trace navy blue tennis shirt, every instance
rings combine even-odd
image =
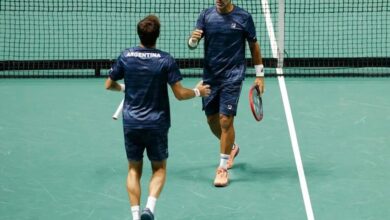
[[[133,47],[123,51],[111,69],[109,73],[110,78],[115,81],[124,79],[125,85],[125,99],[123,109],[123,126],[134,129],[160,129],[169,128],[171,124],[170,119],[170,111],[167,84],[173,85],[182,79],[180,71],[173,57],[169,54],[163,51],[153,48]]]
[[[199,16],[195,28],[203,30],[204,43],[205,47],[204,68],[204,74],[203,79],[205,83],[209,84],[227,82],[233,82],[242,81],[245,76],[246,65],[245,58],[245,46],[246,40],[249,42],[257,42],[255,26],[252,17],[248,12],[241,8],[234,5],[234,9],[230,13],[224,14],[220,14],[217,10],[215,6],[202,11]]]

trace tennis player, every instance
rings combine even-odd
[[[200,39],[204,37],[204,60],[203,81],[213,88],[210,96],[203,98],[203,109],[205,112],[209,126],[212,132],[220,141],[220,163],[217,169],[214,185],[218,187],[222,187],[228,185],[229,180],[228,175],[228,169],[232,168],[235,156],[239,154],[239,147],[235,142],[234,118],[237,112],[237,107],[245,74],[246,68],[245,51],[246,41],[248,41],[253,62],[255,66],[256,74],[255,84],[259,86],[260,91],[264,93],[264,70],[260,51],[260,47],[257,41],[255,26],[251,15],[243,9],[232,4],[231,0],[215,0],[215,6],[202,11],[198,18],[195,29],[192,33],[188,41],[188,48],[195,49],[199,43]]]
[[[137,26],[137,31],[141,42],[140,46],[133,47],[123,51],[109,72],[109,76],[105,83],[106,89],[117,91],[124,91],[125,95],[123,109],[123,125],[125,145],[128,163],[127,189],[131,206],[132,215],[134,220],[154,220],[155,204],[163,188],[166,177],[166,167],[168,155],[168,131],[170,127],[170,111],[167,86],[169,84],[175,96],[179,100],[183,100],[192,98],[198,96],[207,96],[210,92],[209,86],[205,84],[200,83],[193,89],[184,88],[181,84],[182,77],[178,67],[173,57],[169,54],[163,51],[156,49],[156,42],[160,32],[160,23],[158,17],[153,15],[149,15],[139,22]],[[145,209],[141,213],[140,208],[140,198],[141,190],[140,181],[142,172],[143,160],[143,155],[146,148],[148,158],[151,162],[152,172],[152,176],[149,183],[149,194]],[[124,84],[120,84],[115,81],[124,79]]]

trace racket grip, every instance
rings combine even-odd
[[[119,104],[115,112],[112,117],[114,120],[117,120],[123,109],[123,106],[124,100],[123,98],[120,104]]]

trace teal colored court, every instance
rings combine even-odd
[[[230,185],[225,188],[216,188],[212,185],[219,159],[219,143],[210,132],[199,99],[178,102],[170,91],[172,119],[169,141],[168,179],[156,207],[156,220],[389,220],[390,210],[390,0],[233,0],[235,4],[249,11],[253,17],[265,67],[266,81],[266,92],[263,97],[264,119],[259,123],[255,121],[249,107],[248,94],[254,74],[247,49],[248,68],[239,103],[238,114],[235,120],[236,140],[242,149],[230,174]],[[127,168],[121,121],[114,121],[111,117],[124,95],[120,93],[109,92],[104,89],[105,76],[112,63],[124,48],[138,45],[139,41],[136,31],[137,21],[149,14],[159,15],[161,22],[161,33],[157,46],[175,56],[184,77],[183,84],[191,89],[197,83],[202,72],[203,45],[190,52],[186,44],[200,11],[215,4],[214,0],[183,1],[176,0],[0,0],[0,220],[132,220],[125,184]],[[277,70],[283,70],[296,133],[304,172],[300,175],[296,151],[292,143],[278,76]],[[143,178],[143,187],[150,179],[150,166],[145,159]],[[308,196],[314,217],[309,219],[306,200]],[[303,193],[302,175],[306,178],[308,195]],[[147,192],[144,186],[141,207],[145,205]]]
[[[8,220],[19,219],[65,219],[131,219],[125,186],[127,166],[120,122],[110,118],[121,98],[121,94],[105,91],[103,87],[104,79],[69,79],[65,80],[35,79],[12,80],[0,80],[1,119],[0,126],[0,219]],[[265,116],[262,122],[256,123],[249,110],[247,93],[253,79],[249,78],[243,88],[236,125],[237,140],[242,150],[231,173],[231,184],[226,188],[215,188],[212,184],[218,160],[218,143],[208,130],[199,99],[184,101],[171,100],[172,124],[169,136],[170,153],[167,184],[156,206],[157,220],[260,219],[300,220],[306,218],[302,196],[277,80],[272,78],[266,80],[267,89],[264,99]],[[387,207],[390,202],[389,145],[390,113],[389,80],[381,78],[359,79],[325,79],[286,79],[287,86],[313,210],[316,219],[386,219],[390,214]],[[197,79],[184,79],[183,84],[192,88]],[[150,177],[149,165],[145,163],[144,184]],[[144,192],[143,203],[147,199]]]

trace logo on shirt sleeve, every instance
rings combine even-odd
[[[231,25],[232,30],[233,29],[236,29],[236,23],[233,22]]]

